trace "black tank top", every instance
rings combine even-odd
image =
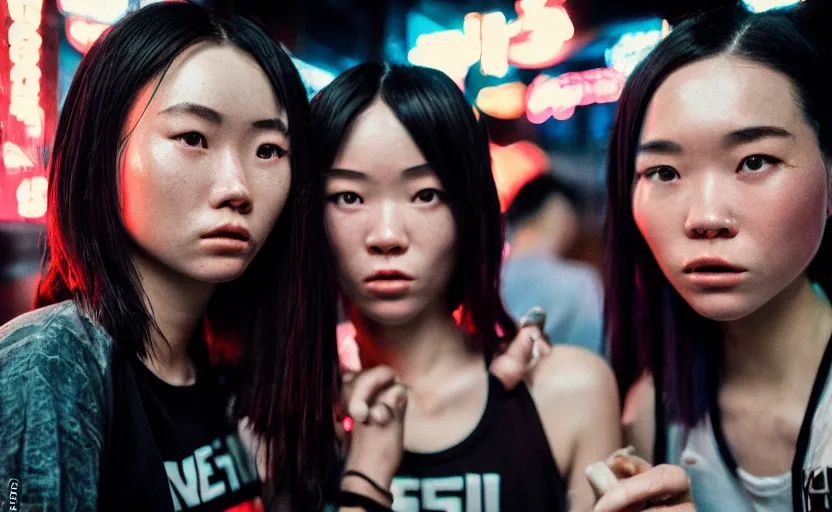
[[[542,511],[551,512],[566,511],[567,486],[560,474],[553,456],[535,405],[527,387],[522,383],[512,391],[507,391],[496,377],[489,375],[489,387],[486,407],[481,420],[468,437],[456,445],[440,452],[430,453],[418,453],[406,451],[392,486],[395,498],[393,509],[397,512],[444,511],[449,512],[529,512]]]

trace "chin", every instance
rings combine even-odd
[[[205,265],[188,273],[193,279],[204,282],[214,284],[219,284],[233,281],[240,277],[248,266],[242,261],[226,261],[224,262],[215,262]]]
[[[403,299],[397,300],[375,301],[369,304],[355,304],[363,315],[374,322],[386,326],[398,326],[406,324],[410,322],[418,316],[421,310],[411,300]]]
[[[715,293],[710,295],[699,294],[693,297],[684,297],[686,301],[696,313],[708,319],[719,322],[729,322],[739,320],[748,316],[755,312],[762,305],[750,303],[746,298],[734,294],[726,293]]]

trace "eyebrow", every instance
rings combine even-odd
[[[760,139],[773,137],[776,138],[794,138],[794,134],[783,128],[772,126],[755,126],[735,131],[725,136],[723,144],[726,147],[732,147],[753,142]]]
[[[775,137],[776,138],[794,138],[794,134],[783,128],[772,126],[754,126],[734,131],[724,136],[723,141],[723,147],[730,148],[749,143],[765,138]],[[637,154],[648,153],[656,154],[675,155],[682,153],[683,149],[679,143],[669,140],[662,140],[649,141],[638,146]]]
[[[364,181],[368,181],[369,177],[365,173],[354,170],[339,168],[333,168],[325,173],[327,178],[340,178]],[[404,169],[401,173],[405,178],[413,178],[433,175],[434,173],[433,169],[430,164],[426,163]]]
[[[206,106],[188,102],[183,102],[171,106],[161,111],[162,114],[187,114],[199,117],[213,124],[221,124],[223,121],[223,116],[218,112]],[[282,119],[277,118],[257,120],[253,122],[252,126],[258,129],[276,131],[288,136],[289,132],[287,125]]]
[[[637,154],[640,155],[644,153],[661,154],[679,154],[683,152],[682,146],[675,142],[668,140],[654,140],[639,145],[637,149]]]

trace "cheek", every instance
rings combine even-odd
[[[673,229],[674,221],[670,218],[673,214],[672,205],[664,204],[656,198],[651,197],[651,192],[644,187],[636,186],[633,196],[632,204],[633,216],[635,224],[660,266],[663,266],[664,254],[663,250],[669,248],[675,234]]]
[[[359,224],[358,219],[353,219],[348,215],[338,212],[334,206],[327,205],[325,209],[325,223],[327,236],[337,262],[343,285],[347,284],[352,277],[350,269],[356,266],[356,260],[360,259],[363,254],[363,244],[358,228]]]
[[[141,134],[134,134],[122,155],[119,180],[122,215],[126,227],[134,236],[142,235],[147,231],[155,231],[155,227],[183,221],[184,207],[193,202],[193,198],[200,185],[185,173],[187,166],[183,165],[174,148],[162,141],[149,141]]]
[[[443,275],[435,277],[449,280],[454,269],[457,258],[457,248],[456,225],[450,208],[446,207],[439,211],[437,215],[431,216],[420,228],[424,241],[424,246],[431,256],[428,265],[436,271],[441,271]]]
[[[788,265],[808,264],[814,256],[820,244],[827,217],[827,198],[825,173],[822,180],[819,172],[811,179],[801,180],[793,179],[788,182],[779,183],[759,204],[766,204],[766,207],[755,210],[756,237],[764,247],[766,252],[773,256],[779,253],[787,260],[781,263]]]

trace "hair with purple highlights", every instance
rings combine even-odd
[[[827,157],[832,156],[831,109],[828,97],[828,78],[820,46],[814,42],[800,23],[799,11],[750,14],[739,7],[706,14],[679,24],[637,68],[627,82],[618,104],[609,151],[607,186],[605,305],[605,328],[610,344],[610,351],[620,390],[623,395],[646,369],[653,374],[657,395],[657,430],[655,460],[664,459],[663,428],[670,420],[692,426],[708,409],[710,381],[719,373],[721,356],[720,335],[717,324],[696,314],[671,286],[661,271],[634,221],[632,206],[636,151],[646,110],[656,90],[671,73],[690,63],[723,54],[727,54],[762,64],[787,76],[793,84],[798,102],[807,121],[815,128],[821,150]],[[832,252],[832,241],[825,235],[819,251],[807,270],[810,278],[832,293],[832,282],[828,262]]]

